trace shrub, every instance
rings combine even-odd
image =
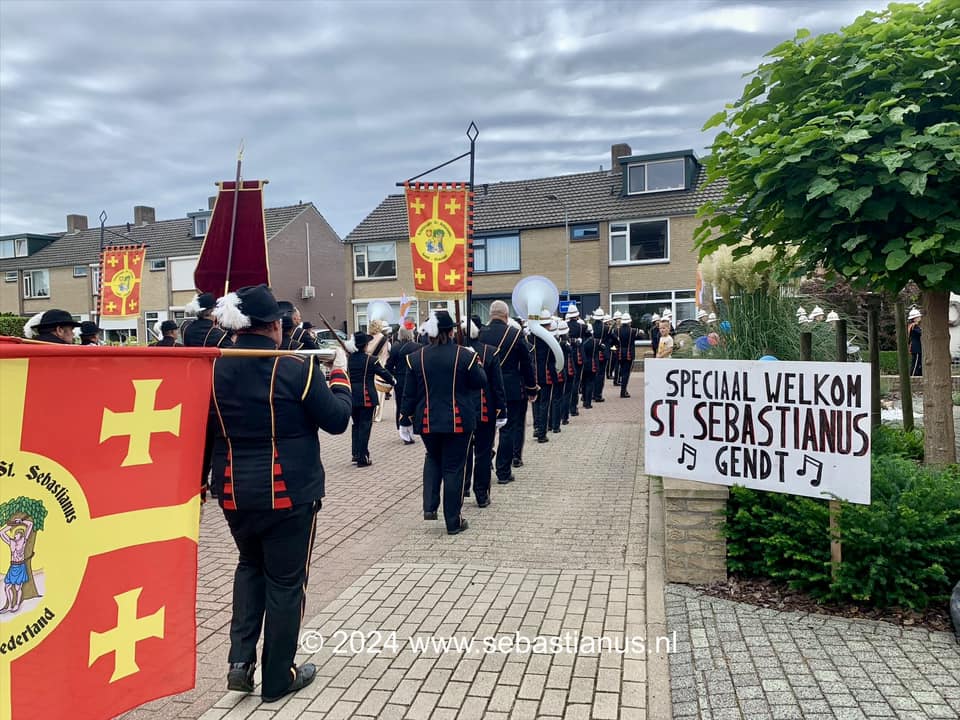
[[[916,461],[922,454],[922,434],[882,426],[873,436],[872,477],[872,504],[860,505],[842,502],[839,522],[844,559],[835,581],[831,577],[828,503],[815,499],[733,488],[727,512],[728,566],[729,571],[777,579],[822,600],[865,602],[878,607],[903,606],[917,609],[945,600],[960,577],[960,467],[955,465],[940,469],[918,465]]]
[[[0,335],[19,337],[23,337],[23,327],[27,319],[19,316],[6,314],[0,314]]]
[[[891,350],[881,350],[879,353],[879,362],[881,370],[881,374],[888,375],[899,375],[899,369],[897,355],[897,351]]]

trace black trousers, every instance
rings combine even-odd
[[[527,419],[531,402],[525,398],[518,406],[518,411],[520,419],[516,427],[515,444],[514,446],[513,457],[518,460],[522,461]]]
[[[461,514],[467,456],[472,439],[472,433],[429,433],[421,435],[426,451],[424,466],[424,512],[435,512],[439,509],[442,484],[444,518],[448,530],[455,530],[459,528]]]
[[[619,380],[621,397],[627,393],[627,388],[633,363],[632,359],[625,359],[619,361]]]
[[[583,406],[586,408],[591,408],[594,397],[595,372],[584,371],[581,383]]]
[[[561,384],[552,386],[552,392],[550,408],[549,425],[552,430],[558,432],[560,428],[561,420],[564,414],[565,401],[566,397],[566,388],[569,382],[565,382]]]
[[[602,396],[605,379],[606,368],[610,361],[611,360],[605,359],[598,362],[598,370],[594,377],[593,394],[593,400],[603,400]]]
[[[292,680],[291,670],[297,649],[299,632],[305,605],[305,590],[316,525],[319,501],[281,510],[223,510],[239,553],[233,588],[233,609],[230,631],[231,645],[228,658],[229,663],[255,663],[257,641],[263,628],[262,669],[263,673],[262,692],[263,696],[277,696],[286,691]]]
[[[395,407],[395,421],[396,427],[399,431],[400,423],[401,407],[403,395],[403,381],[398,380],[393,390],[393,395]]]
[[[575,367],[575,374],[572,382],[567,389],[568,405],[565,417],[569,414],[576,414],[578,411],[579,397],[583,379],[583,365]]]
[[[466,467],[464,483],[464,495],[470,491],[472,485],[475,496],[478,502],[482,502],[489,497],[491,484],[491,467],[496,426],[495,422],[479,422],[475,431],[470,449],[467,454]]]
[[[549,412],[552,401],[553,391],[553,385],[543,385],[537,398],[533,403],[533,416],[534,436],[539,437],[544,436],[548,430],[549,418]]]
[[[922,376],[922,352],[917,353],[911,353],[910,360],[910,376]]]
[[[519,457],[519,453],[522,449],[522,443],[525,426],[526,410],[526,400],[507,401],[507,423],[500,429],[498,444],[495,461],[497,478],[505,480],[511,476],[511,464],[514,457]]]
[[[361,460],[365,460],[369,459],[369,440],[371,432],[374,411],[375,407],[360,407],[354,406],[352,410],[352,457]]]

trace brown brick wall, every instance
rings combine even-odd
[[[346,299],[346,287],[342,270],[344,261],[344,247],[338,235],[313,206],[307,205],[302,213],[270,240],[268,246],[271,280],[277,298],[288,300],[300,308],[303,318],[318,326],[321,312],[335,328],[343,321]],[[317,291],[313,299],[301,299],[301,288],[307,284],[306,235],[308,223],[310,238],[310,281]]]

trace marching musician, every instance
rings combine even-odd
[[[607,365],[611,361],[607,335],[609,317],[605,315],[602,307],[597,307],[592,314],[592,331],[594,342],[594,352],[596,356],[598,369],[593,380],[593,390],[592,401],[597,402],[604,402],[603,394],[603,388],[606,377]]]
[[[398,332],[398,342],[391,347],[386,367],[387,371],[393,375],[395,383],[395,404],[396,426],[399,431],[400,425],[401,403],[406,373],[406,355],[422,349],[421,345],[414,340],[412,329],[402,325]],[[404,444],[415,444],[414,440],[408,440]]]
[[[80,327],[81,323],[73,319],[72,315],[64,310],[52,309],[33,316],[24,326],[24,334],[26,338],[53,344],[74,344],[74,328]]]
[[[100,334],[101,330],[95,321],[82,321],[79,327],[79,332],[81,345],[96,346],[101,345]]]
[[[619,375],[620,397],[625,398],[631,397],[627,389],[635,356],[635,343],[641,332],[632,326],[632,318],[629,312],[624,312],[621,317],[620,324],[617,334],[616,340],[619,350]]]
[[[573,367],[574,371],[573,382],[566,387],[566,393],[568,400],[564,417],[577,416],[580,391],[582,380],[584,359],[582,351],[582,344],[585,324],[580,320],[580,312],[575,303],[571,303],[566,313],[565,318],[569,328],[568,337],[573,358]]]
[[[495,471],[498,484],[507,484],[515,479],[511,468],[523,466],[518,454],[521,449],[525,426],[528,399],[534,399],[539,391],[531,359],[530,348],[518,323],[510,318],[508,304],[498,300],[491,303],[489,323],[479,332],[478,341],[494,347],[500,364],[506,399],[507,423],[500,429],[495,461]]]
[[[550,424],[550,409],[552,405],[555,385],[557,381],[552,349],[539,335],[532,333],[533,337],[532,353],[537,385],[542,389],[533,403],[533,414],[534,436],[538,443],[545,443],[549,441],[547,434]],[[532,319],[528,322],[537,322],[547,329],[553,321],[552,314],[547,308],[541,312],[539,319]]]
[[[351,414],[350,384],[345,373],[346,355],[337,349],[328,383],[315,360],[294,355],[272,356],[225,356],[214,360],[211,423],[215,428],[213,476],[220,504],[240,555],[234,578],[227,689],[250,693],[254,688],[257,643],[263,627],[262,676],[262,701],[271,703],[312,683],[317,669],[309,662],[298,667],[295,663],[317,515],[324,495],[324,469],[320,458],[319,429],[335,435],[345,432]],[[221,299],[215,313],[222,327],[238,332],[236,347],[242,350],[276,350],[281,342],[282,312],[268,287],[243,287]]]
[[[392,387],[394,383],[393,377],[380,363],[379,359],[368,352],[369,345],[373,340],[372,336],[363,332],[354,333],[352,350],[348,362],[348,369],[352,390],[352,461],[359,467],[367,467],[372,465],[369,453],[369,441],[375,409],[380,405],[380,398],[375,383],[375,377],[380,377],[387,387]]]
[[[476,391],[486,387],[486,378],[475,351],[469,347],[456,344],[454,338],[455,323],[447,311],[437,311],[434,317],[424,325],[432,343],[418,352],[407,355],[407,372],[402,403],[401,431],[406,439],[412,439],[412,433],[419,433],[426,449],[424,468],[424,520],[435,520],[440,502],[440,487],[442,483],[444,517],[448,534],[455,535],[467,530],[468,524],[462,517],[463,481],[467,454],[477,422]]]
[[[179,328],[175,320],[169,319],[157,324],[158,333],[160,337],[148,345],[151,347],[183,347],[182,343],[178,342],[179,332]]]
[[[292,318],[293,329],[291,335],[293,341],[300,343],[300,349],[309,350],[317,350],[319,348],[311,332],[312,324],[308,322],[302,322],[302,317],[299,308],[293,306],[292,311]]]
[[[181,333],[184,345],[188,347],[230,347],[232,343],[228,334],[215,325],[213,318],[213,313],[216,303],[216,299],[212,293],[201,293],[196,296],[186,305],[186,310],[195,313],[196,318],[184,324]]]
[[[282,334],[282,339],[278,349],[294,351],[302,349],[304,345],[298,340],[294,339],[294,332],[296,329],[295,315],[296,309],[293,304],[287,301],[278,301],[278,305],[283,313],[281,320]]]

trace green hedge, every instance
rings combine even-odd
[[[23,327],[27,320],[19,316],[7,314],[0,314],[0,335],[19,337],[23,337]]]
[[[839,522],[844,558],[836,580],[831,579],[828,502],[802,497],[732,488],[727,512],[728,570],[756,577],[771,577],[825,601],[857,601],[880,607],[924,608],[933,603],[946,601],[954,584],[960,579],[960,465],[937,470],[919,465],[916,460],[922,455],[922,435],[884,427],[875,432],[872,462],[872,503],[864,506],[842,502]]]
[[[897,351],[887,351],[881,350],[879,353],[879,360],[882,375],[899,375],[899,370],[897,356]]]

